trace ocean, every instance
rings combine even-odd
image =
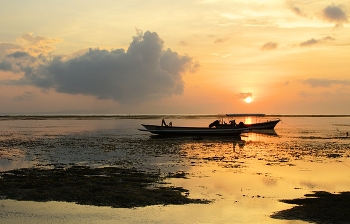
[[[202,137],[152,138],[150,133],[138,131],[142,124],[161,124],[162,118],[176,126],[206,126],[216,119],[226,119],[220,115],[33,115],[18,115],[16,116],[0,116],[0,171],[4,172],[24,168],[54,169],[58,167],[85,166],[93,168],[114,167],[137,170],[146,173],[157,173],[164,177],[168,174],[181,173],[187,174],[185,178],[166,178],[167,186],[179,187],[187,190],[187,197],[211,201],[206,204],[200,204],[136,206],[135,208],[113,208],[109,206],[99,206],[79,204],[62,201],[48,201],[44,202],[17,200],[4,196],[0,201],[0,219],[1,223],[112,223],[292,223],[307,223],[307,221],[294,221],[272,216],[277,212],[293,208],[293,205],[284,203],[279,200],[299,198],[316,191],[335,193],[350,191],[350,137],[346,137],[350,131],[350,115],[268,115],[264,119],[280,118],[281,120],[273,131],[261,133],[253,132],[242,134],[241,138],[219,137]],[[255,123],[255,118],[250,119]]]

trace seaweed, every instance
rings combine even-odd
[[[271,215],[271,217],[276,219],[293,220],[300,220],[322,224],[320,223],[349,223],[350,217],[350,192],[342,192],[337,194],[333,194],[328,192],[322,191],[316,191],[312,194],[306,194],[305,198],[289,199],[284,199],[279,201],[290,204],[294,204],[298,205],[293,208],[277,212]]]
[[[126,169],[114,167],[95,168],[91,168],[87,166],[71,166],[67,168],[55,168],[51,169],[33,168],[25,168],[11,171],[1,172],[0,185],[0,195],[2,198],[26,201],[36,201],[40,202],[53,201],[59,201],[72,202],[83,205],[108,206],[118,208],[128,208],[164,204],[162,205],[174,204],[179,205],[193,203],[210,203],[206,200],[188,198],[189,191],[180,187],[164,186],[159,186],[162,179],[159,174],[141,172],[134,169]]]

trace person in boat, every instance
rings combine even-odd
[[[219,120],[215,120],[215,121],[210,124],[209,123],[209,128],[211,128],[215,126],[215,127],[219,125],[220,123],[220,121]]]
[[[172,122],[169,122],[168,126],[163,118],[162,120],[162,125],[160,126],[171,127],[172,127]]]
[[[166,126],[167,127],[168,126],[165,121],[166,120],[162,119],[162,125],[160,126]]]
[[[242,121],[236,126],[239,128],[245,128],[246,127],[244,123]]]
[[[235,120],[231,120],[233,121],[230,121],[230,125],[233,125],[231,126],[236,127],[236,123]]]

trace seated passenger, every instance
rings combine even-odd
[[[160,126],[166,126],[167,127],[168,126],[165,121],[166,120],[162,119],[162,125]]]
[[[236,126],[239,128],[245,128],[246,127],[244,123],[242,122],[241,122]]]

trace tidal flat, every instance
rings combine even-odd
[[[39,222],[64,223],[86,222],[91,223],[137,223],[287,223],[345,223],[349,220],[350,162],[350,138],[345,137],[350,128],[350,117],[344,117],[284,117],[274,131],[245,133],[240,138],[214,137],[195,138],[191,137],[167,138],[152,138],[149,134],[138,131],[142,123],[158,124],[162,120],[152,117],[93,119],[76,118],[44,119],[2,119],[0,139],[0,169],[1,173],[0,186],[0,223],[35,223]],[[212,117],[183,117],[170,116],[173,125],[185,125],[206,126],[212,121]],[[325,206],[328,213],[322,212]]]

